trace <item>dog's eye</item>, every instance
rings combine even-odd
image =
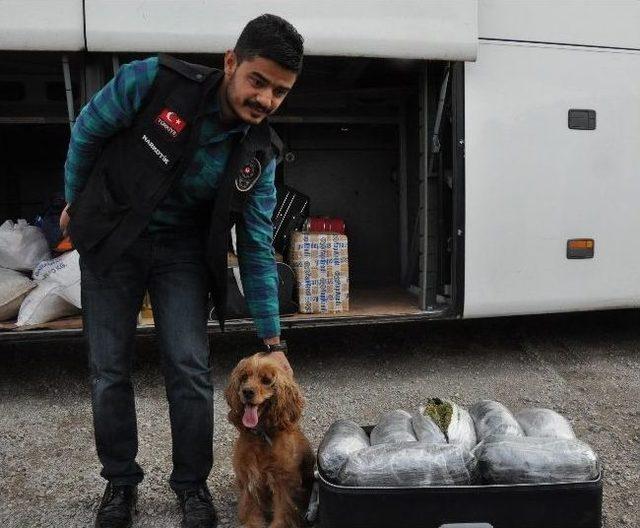
[[[242,374],[240,378],[241,383],[243,383],[248,379],[248,375],[245,373],[246,374]]]
[[[261,378],[261,382],[265,385],[271,385],[272,381],[269,377],[264,376]]]

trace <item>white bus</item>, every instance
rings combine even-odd
[[[39,211],[50,192],[61,189],[70,124],[89,97],[107,81],[122,62],[164,51],[192,61],[216,66],[248,20],[266,11],[288,18],[306,38],[305,66],[297,87],[272,122],[285,142],[285,155],[276,180],[310,196],[311,214],[343,218],[347,225],[350,250],[350,311],[340,314],[283,316],[282,327],[337,325],[443,318],[466,318],[636,307],[640,304],[640,252],[634,239],[640,216],[640,0],[366,0],[342,1],[114,0],[2,0],[0,8],[0,218],[31,218]],[[45,338],[79,335],[78,327],[0,332],[0,340]],[[229,321],[228,328],[249,329],[249,320]],[[139,333],[152,332],[152,326],[141,324]]]

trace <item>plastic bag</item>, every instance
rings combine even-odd
[[[339,481],[344,486],[376,486],[407,487],[472,484],[477,478],[477,460],[470,452],[458,445],[444,444],[434,444],[423,442],[403,442],[390,444],[380,444],[363,449],[351,455],[340,472]]]
[[[576,437],[571,425],[565,418],[556,412],[550,409],[540,408],[527,408],[516,413],[515,417],[526,436],[531,437],[561,438],[568,439],[575,439]]]
[[[497,402],[490,400],[483,400],[472,405],[469,411],[475,425],[478,442],[483,441],[494,435],[509,435],[519,437],[525,437],[524,433],[522,429],[515,418],[505,406]]]
[[[79,313],[78,308],[68,302],[57,293],[62,287],[54,282],[47,279],[37,282],[37,287],[27,295],[22,304],[19,312],[16,325],[19,326],[39,324],[58,319],[62,317]]]
[[[24,219],[20,219],[15,223],[11,220],[5,221],[0,227],[0,267],[22,271],[30,271],[42,261],[50,258],[48,243],[39,227],[31,226]]]
[[[412,414],[412,423],[415,435],[418,441],[433,443],[447,443],[445,435],[431,417],[420,412],[421,411],[417,411]]]
[[[19,272],[8,269],[0,268],[0,321],[3,321],[15,318],[24,299],[28,294],[36,285],[30,279]]]
[[[326,477],[331,480],[336,481],[340,470],[350,455],[370,445],[369,439],[365,431],[356,423],[350,420],[343,419],[335,422],[330,426],[321,443],[318,450],[318,461],[320,468]]]
[[[599,461],[595,453],[587,444],[576,439],[560,439],[525,437],[519,437],[508,435],[493,435],[490,440],[480,443],[474,451],[484,482],[489,484],[550,483],[587,481],[596,479],[600,471]]]
[[[371,445],[386,444],[391,443],[417,441],[412,425],[411,416],[407,411],[401,410],[394,410],[383,415],[379,418],[378,423],[372,430],[370,436],[370,441]]]
[[[419,406],[419,411],[422,415],[429,416],[439,427],[444,434],[448,443],[461,445],[464,449],[471,450],[477,444],[476,433],[473,421],[468,411],[451,401],[438,398],[429,398],[425,405]]]
[[[56,258],[41,262],[34,270],[32,275],[35,281],[41,281],[45,279],[55,282],[61,287],[55,293],[78,308],[81,308],[81,275],[79,263],[79,255],[77,251],[70,251]]]
[[[34,219],[33,224],[41,229],[45,237],[50,248],[52,249],[56,248],[63,237],[59,224],[61,215],[66,205],[64,193],[58,191],[51,194],[47,207],[43,212]]]

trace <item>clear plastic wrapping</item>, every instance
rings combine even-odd
[[[525,408],[514,415],[526,436],[531,437],[559,438],[568,439],[575,439],[576,437],[571,425],[565,418],[556,412],[550,409],[540,408]]]
[[[378,423],[372,430],[370,436],[370,441],[371,445],[388,444],[392,443],[417,441],[412,424],[411,416],[407,411],[401,410],[395,410],[384,414],[379,418]]]
[[[473,449],[477,443],[476,433],[474,423],[468,411],[452,401],[438,398],[431,398],[427,400],[426,404],[419,407],[419,412],[424,416],[430,417],[439,427],[444,434],[446,441],[450,444],[454,444],[459,445],[468,450]]]
[[[525,437],[524,432],[515,418],[509,410],[503,405],[497,402],[490,400],[483,400],[476,403],[470,407],[469,412],[474,422],[478,443],[486,440],[495,435],[505,435],[519,437]]]
[[[599,461],[593,450],[585,443],[576,439],[563,439],[524,437],[519,437],[508,435],[493,435],[489,440],[481,442],[474,451],[483,480],[486,484],[509,484],[528,483],[532,484],[587,481],[596,479],[600,471]]]
[[[361,450],[351,455],[340,472],[339,481],[343,485],[354,486],[408,487],[471,484],[477,480],[477,460],[470,452],[458,445],[444,444],[434,444],[422,442],[403,442],[401,443],[375,445]]]
[[[419,411],[415,411],[412,415],[412,423],[415,435],[418,441],[432,443],[443,444],[447,443],[446,437],[439,427],[430,416],[426,415]]]
[[[601,472],[598,458],[589,446],[576,438],[569,421],[554,411],[540,408],[525,408],[514,416],[503,404],[489,400],[478,401],[467,411],[453,402],[437,398],[431,398],[411,414],[401,409],[383,414],[369,436],[360,425],[350,420],[339,420],[331,425],[318,449],[318,464],[326,478],[340,485],[360,487],[413,487],[482,484],[546,484],[595,480]]]
[[[350,455],[370,445],[369,437],[361,426],[350,420],[341,419],[335,422],[330,426],[321,443],[318,450],[318,462],[321,469],[326,476],[332,481],[336,481],[340,470]]]

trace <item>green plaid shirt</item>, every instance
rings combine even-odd
[[[65,167],[65,195],[68,203],[72,203],[82,191],[103,144],[108,138],[131,124],[158,72],[158,58],[153,57],[123,65],[114,78],[95,94],[79,115],[72,132]],[[245,297],[260,338],[280,335],[278,297],[278,279],[272,243],[273,231],[271,220],[276,203],[275,179],[275,160],[264,169],[245,206],[243,225],[237,226],[238,256]],[[152,231],[195,228],[206,225],[219,180],[224,171],[235,135],[243,133],[248,125],[242,124],[232,129],[224,129],[221,124],[218,102],[214,99],[207,110],[199,138],[199,145],[191,165],[155,210],[148,227]]]

